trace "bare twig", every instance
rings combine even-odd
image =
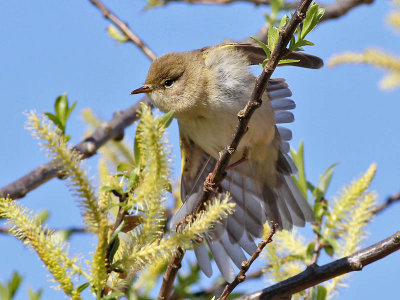
[[[351,10],[356,7],[365,4],[371,4],[375,1],[373,0],[337,0],[337,1],[331,4],[325,6],[325,13],[321,20],[321,22],[329,20],[338,18],[346,14]]]
[[[88,158],[95,154],[98,148],[105,144],[109,140],[119,137],[123,134],[124,129],[138,119],[138,112],[140,111],[141,105],[139,102],[124,111],[119,111],[115,112],[113,117],[109,122],[105,122],[96,129],[93,134],[74,147],[82,154],[82,159]],[[0,189],[0,196],[4,197],[8,196],[13,199],[22,198],[29,192],[57,176],[60,169],[57,165],[57,161],[52,161],[38,167],[29,173],[17,180]],[[140,102],[150,105],[149,99],[145,98]]]
[[[317,263],[320,253],[323,248],[323,244],[322,244],[320,239],[323,215],[327,212],[328,204],[326,199],[322,198],[320,201],[323,206],[324,212],[321,218],[317,219],[316,223],[313,224],[313,230],[315,235],[314,242],[313,256],[312,257],[311,264]]]
[[[90,2],[100,10],[104,17],[109,20],[118,27],[121,31],[128,39],[130,41],[139,47],[148,58],[153,61],[157,57],[153,51],[130,29],[126,22],[124,22],[121,20],[106,7],[101,1],[97,0],[90,0]]]
[[[177,247],[176,252],[176,253],[171,259],[169,263],[166,271],[163,276],[163,279],[161,288],[159,292],[158,299],[158,300],[162,300],[169,299],[170,296],[173,288],[173,284],[178,271],[180,269],[182,260],[185,253],[185,252],[181,247]]]
[[[196,297],[205,296],[213,296],[221,293],[226,285],[226,283],[224,279],[223,282],[218,282],[218,279],[214,284],[214,285],[206,289],[198,291],[192,294],[192,296]],[[263,276],[264,272],[263,273],[264,268],[262,268],[261,268],[246,275],[246,280],[248,281],[254,279],[258,279]],[[269,268],[269,266],[265,267],[265,268]],[[173,296],[170,298],[173,299]]]
[[[364,4],[372,4],[375,0],[337,0],[333,3],[324,5],[324,4],[319,5],[325,9],[325,13],[320,22],[338,18],[346,14],[354,8]],[[246,2],[251,3],[255,5],[270,5],[271,0],[164,0],[164,5],[172,2],[177,3],[182,3],[182,2],[194,4],[214,4],[221,5],[228,4],[236,2]],[[285,10],[290,10],[295,8],[299,5],[300,1],[294,1],[290,2],[286,2],[283,8]]]
[[[280,299],[284,297],[289,297],[294,294],[316,285],[320,283],[341,275],[355,271],[360,271],[364,267],[378,260],[379,260],[400,249],[400,231],[395,234],[371,246],[346,257],[337,260],[328,264],[321,266],[315,264],[311,265],[304,271],[299,274],[260,291],[237,298],[241,300],[260,299],[266,299],[271,300],[276,299]]]
[[[214,4],[221,5],[230,4],[236,2],[247,2],[256,5],[270,5],[271,1],[269,0],[182,0],[184,1],[178,0],[164,0],[164,4],[167,4],[173,2],[183,2],[193,4]],[[287,10],[296,8],[299,4],[301,2],[297,1],[293,1],[295,2],[286,2],[284,8],[285,9]]]
[[[271,227],[271,230],[267,238],[259,243],[257,249],[250,258],[249,260],[245,261],[242,262],[241,268],[238,274],[235,278],[234,281],[226,286],[224,290],[219,299],[220,300],[225,300],[231,293],[237,285],[238,285],[246,279],[246,273],[252,264],[258,257],[266,245],[272,242],[272,238],[274,235],[276,231],[278,224],[274,223]]]
[[[295,12],[287,25],[279,33],[279,38],[267,64],[260,76],[257,77],[254,89],[249,100],[244,109],[238,113],[238,122],[231,140],[229,144],[220,152],[220,156],[212,173],[210,173],[205,181],[199,204],[195,209],[194,214],[195,215],[204,208],[204,204],[210,199],[215,192],[217,187],[225,177],[225,170],[229,163],[231,157],[236,150],[240,141],[247,131],[247,127],[251,117],[255,110],[261,106],[262,102],[261,98],[266,88],[267,83],[278,64],[279,61],[285,52],[288,43],[297,27],[304,19],[309,6],[313,0],[303,0]],[[157,299],[168,299],[172,290],[173,283],[175,279],[176,272],[176,268],[180,266],[184,255],[184,251],[178,247],[177,253],[171,260],[166,272],[163,277],[163,282]]]
[[[374,212],[376,214],[380,213],[381,212],[385,209],[387,208],[396,202],[399,202],[400,200],[400,192],[397,193],[387,198],[387,200],[376,208]]]

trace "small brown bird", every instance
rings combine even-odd
[[[214,167],[220,151],[227,145],[237,123],[237,113],[245,106],[254,88],[255,80],[248,66],[261,63],[267,58],[261,47],[250,44],[224,44],[182,53],[173,52],[157,58],[150,68],[144,85],[131,94],[147,93],[155,106],[165,113],[173,109],[179,125],[182,160],[181,194],[184,204],[174,216],[171,224],[171,229],[196,207],[204,180]],[[231,261],[239,268],[246,257],[242,249],[250,255],[256,250],[255,239],[263,235],[263,225],[267,220],[277,222],[280,229],[291,229],[293,225],[302,226],[314,220],[314,215],[308,203],[301,194],[292,180],[291,175],[296,172],[296,168],[288,155],[289,144],[292,134],[290,130],[275,124],[293,122],[294,118],[290,111],[296,104],[290,99],[291,93],[284,79],[271,79],[263,96],[262,106],[256,110],[250,121],[248,130],[231,159],[231,163],[244,160],[234,168],[230,169],[221,185],[222,191],[229,191],[233,200],[236,204],[234,213],[215,227],[213,231],[204,236],[218,267],[227,281],[231,282],[236,277]],[[299,60],[289,65],[318,69],[324,64],[320,58],[302,53],[288,51],[283,58]],[[206,246],[202,244],[194,250],[202,272],[209,276],[213,273]]]

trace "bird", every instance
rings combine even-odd
[[[261,64],[267,57],[260,45],[241,43],[225,43],[186,52],[171,52],[155,59],[149,69],[144,85],[132,91],[131,94],[146,93],[153,105],[163,112],[175,111],[174,116],[178,121],[182,164],[181,187],[181,198],[183,203],[173,217],[170,225],[172,230],[193,211],[198,204],[204,181],[215,165],[219,157],[219,152],[228,144],[237,123],[237,114],[245,106],[255,86],[255,78],[249,67],[253,65]],[[232,282],[236,276],[232,263],[240,269],[242,263],[246,258],[245,252],[251,256],[257,248],[254,240],[263,236],[263,226],[266,221],[275,222],[280,229],[290,230],[294,225],[302,227],[308,222],[314,222],[314,215],[310,206],[296,186],[291,177],[298,170],[288,154],[290,147],[288,142],[292,137],[292,131],[278,124],[293,122],[294,116],[289,110],[295,108],[295,102],[289,98],[292,94],[285,79],[278,78],[268,80],[266,91],[262,95],[262,104],[254,113],[248,125],[248,129],[230,160],[233,167],[226,172],[226,178],[220,183],[219,191],[229,191],[231,199],[236,203],[234,212],[203,236],[220,271],[227,282]],[[323,66],[323,61],[315,56],[299,52],[293,52],[286,49],[282,59],[290,59],[289,65],[317,69]],[[212,266],[206,245],[202,242],[194,251],[200,267],[204,274],[209,277],[213,274]]]

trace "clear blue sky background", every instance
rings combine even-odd
[[[73,143],[78,142],[85,130],[78,111],[89,106],[102,118],[109,119],[113,111],[127,108],[139,98],[129,96],[129,92],[143,83],[150,61],[135,47],[130,44],[119,45],[106,34],[105,29],[108,24],[88,1],[0,1],[0,117],[0,138],[1,142],[0,161],[0,186],[7,184],[47,160],[24,127],[25,117],[23,113],[29,110],[51,111],[55,97],[66,92],[70,99],[79,102],[68,127]],[[327,166],[335,162],[342,162],[336,170],[328,197],[332,199],[338,189],[365,171],[372,162],[377,162],[379,169],[371,189],[378,191],[380,201],[400,189],[400,139],[398,116],[400,110],[399,91],[383,92],[376,86],[382,72],[366,66],[345,66],[332,69],[326,68],[316,71],[281,67],[274,76],[285,76],[290,84],[297,104],[295,124],[290,125],[294,132],[293,145],[296,149],[301,139],[305,141],[307,175],[314,183]],[[257,32],[264,22],[263,14],[268,8],[242,3],[222,6],[174,4],[144,12],[145,1],[106,1],[112,10],[130,25],[150,46],[158,55],[171,51],[191,50],[218,43],[227,38],[239,40]],[[373,45],[399,54],[400,37],[385,25],[384,18],[390,10],[389,1],[376,1],[374,5],[357,8],[341,19],[323,23],[309,38],[317,45],[306,50],[327,60],[334,54],[348,50],[361,50]],[[26,299],[26,286],[45,287],[43,299],[64,299],[62,293],[48,288],[50,277],[36,256],[11,237],[0,235],[0,281],[6,281],[14,270],[19,270],[25,278],[23,287],[16,299]],[[394,299],[397,292],[394,284],[398,281],[399,252],[354,274],[350,280],[350,288],[342,290],[340,299]],[[51,211],[49,226],[59,228],[81,224],[79,211],[62,181],[54,180],[27,195],[22,203],[36,211],[46,209]],[[395,205],[377,217],[368,228],[371,233],[364,245],[376,242],[394,233],[400,226],[400,205]],[[76,234],[72,239],[71,251],[81,251],[87,255],[96,241]],[[179,150],[176,124],[169,131],[170,140],[173,145],[174,165],[174,176],[179,177]],[[96,157],[85,163],[92,169],[91,174],[96,174]],[[249,291],[262,288],[263,282],[249,284]]]

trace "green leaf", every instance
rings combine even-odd
[[[65,94],[62,95],[57,97],[57,98],[54,105],[56,115],[60,121],[64,129],[66,124],[68,112],[68,102],[67,95]]]
[[[307,187],[309,191],[313,192],[315,188],[315,187],[311,182],[307,181]]]
[[[314,213],[317,220],[321,220],[326,211],[326,205],[323,203],[319,201],[316,201],[313,208]]]
[[[125,294],[121,292],[114,292],[102,298],[103,300],[107,300],[118,299],[120,297],[124,296]]]
[[[121,162],[117,167],[117,171],[120,172],[129,172],[136,166],[130,163],[125,162]]]
[[[279,28],[279,31],[285,27],[290,20],[288,16],[286,15],[284,15],[281,20],[280,23],[278,30]]]
[[[91,283],[88,282],[81,284],[77,289],[79,293],[80,293],[86,289],[90,284]]]
[[[291,148],[290,152],[294,162],[298,170],[297,179],[295,182],[300,191],[306,200],[307,200],[307,182],[305,173],[304,158],[304,148],[303,141],[301,141],[301,142],[297,151],[297,152]]]
[[[325,171],[320,177],[320,179],[318,185],[319,189],[322,191],[323,195],[325,195],[330,184],[332,178],[333,172],[335,167],[341,163],[339,162],[337,163],[335,163],[328,167]]]
[[[268,31],[268,48],[269,48],[272,53],[274,49],[279,38],[279,31],[277,27],[273,26],[271,26]]]
[[[306,251],[306,260],[308,260],[308,261],[312,259],[314,252],[313,254],[314,250],[315,242],[312,242],[308,244]]]
[[[327,290],[324,286],[320,285],[318,285],[317,288],[317,293],[316,300],[325,300],[327,296]]]
[[[323,248],[325,252],[328,256],[333,257],[334,253],[334,249],[331,247],[325,247]]]
[[[72,106],[68,108],[68,112],[66,118],[68,119],[73,110],[75,109],[77,102],[75,101],[72,105]]]
[[[128,183],[126,188],[127,192],[129,192],[137,185],[139,181],[139,177],[140,169],[138,168],[134,168],[131,172],[130,174]]]
[[[306,35],[310,33],[315,27],[318,24],[324,13],[324,9],[321,9],[318,4],[314,2],[311,6],[307,12],[306,18],[305,19],[303,23],[302,33],[299,35],[300,39],[304,39]]]
[[[312,46],[315,44],[307,40],[301,39],[302,40],[298,40],[295,45],[297,49],[298,48],[301,48],[303,46]]]
[[[295,46],[296,42],[294,36],[292,36],[290,41],[289,48],[290,51],[294,51],[295,50]]]
[[[39,300],[41,297],[43,291],[41,290],[43,289],[39,289],[36,293],[31,287],[28,287],[28,299],[31,300]]]
[[[11,300],[11,298],[9,294],[9,291],[7,287],[0,283],[0,299],[3,300],[3,299],[6,300]]]
[[[282,10],[283,6],[285,1],[283,0],[271,0],[270,3],[271,8],[272,12],[272,14],[276,15],[277,14]]]
[[[170,124],[172,121],[174,117],[175,112],[173,109],[158,119],[159,124],[164,128],[167,128]]]
[[[298,62],[301,60],[293,59],[283,59],[279,61],[278,64],[278,65],[283,64],[285,64]]]
[[[266,44],[261,41],[251,36],[249,37],[254,40],[257,44],[261,46],[267,56],[268,60],[270,58],[271,52]]]
[[[65,241],[69,240],[69,239],[71,236],[73,232],[73,230],[57,230],[55,233],[55,234],[60,240]]]
[[[65,133],[65,129],[61,122],[57,116],[51,113],[47,112],[43,113],[61,130],[63,134]]]
[[[119,247],[120,243],[120,241],[118,236],[117,234],[113,241],[110,242],[110,245],[112,242],[112,246],[111,249],[107,258],[109,263],[112,263],[115,255]],[[120,223],[122,224],[125,222]]]
[[[106,30],[110,37],[119,42],[122,43],[126,42],[128,39],[121,31],[114,26],[113,25],[109,25]]]
[[[329,238],[323,237],[322,240],[322,242],[327,244],[331,246],[335,251],[338,251],[339,247],[339,245],[338,241],[334,238]]]

